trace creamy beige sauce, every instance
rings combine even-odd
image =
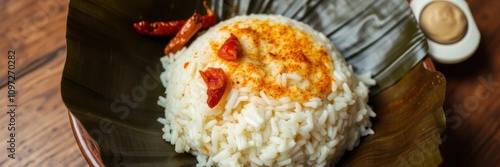
[[[305,32],[291,26],[274,22],[267,20],[254,20],[251,22],[245,22],[241,21],[226,27],[221,27],[221,32],[225,32],[232,33],[239,38],[243,48],[243,52],[240,58],[236,61],[230,61],[218,60],[229,68],[227,72],[230,83],[233,87],[250,87],[248,88],[263,90],[267,95],[278,99],[282,97],[289,97],[293,100],[305,102],[314,97],[320,97],[330,92],[333,80],[332,74],[333,62],[327,50],[321,45],[310,35]],[[291,74],[297,74],[303,77],[301,81],[288,80],[287,85],[283,85],[276,81],[279,75],[284,73]],[[210,44],[212,50],[218,50],[223,42],[212,42]]]
[[[440,1],[429,3],[422,11],[420,17],[420,23],[423,30],[427,37],[434,41],[438,43],[447,44],[451,44],[459,41],[465,36],[467,28],[467,20],[463,12],[460,8],[450,2]]]

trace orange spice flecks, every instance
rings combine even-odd
[[[189,62],[185,62],[183,67],[184,67],[185,70],[189,65]]]
[[[333,66],[333,61],[324,46],[314,39],[314,37],[298,29],[288,25],[267,20],[260,20],[256,19],[251,21],[241,21],[229,26],[221,27],[221,31],[227,33],[227,37],[231,33],[238,37],[243,49],[241,56],[237,61],[228,61],[221,59],[214,58],[219,63],[226,66],[226,72],[228,79],[232,82],[234,87],[249,87],[258,91],[263,90],[267,95],[278,99],[282,97],[290,97],[293,101],[305,102],[314,97],[321,97],[328,94],[331,90],[331,86],[334,81],[332,76]],[[284,74],[295,74],[300,76],[303,80],[298,81],[288,78],[286,84],[282,84],[278,77]],[[210,49],[217,51],[224,41],[210,41]]]
[[[207,148],[204,144],[203,149],[207,154],[210,153],[208,148]]]

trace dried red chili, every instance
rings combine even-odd
[[[206,29],[216,24],[217,22],[217,17],[213,11],[210,8],[207,4],[206,1],[203,1],[203,5],[206,11],[207,15],[203,16],[202,19],[203,20],[202,29]]]
[[[227,86],[227,80],[228,80],[224,72],[221,68],[214,68],[210,67],[205,70],[206,71],[202,71],[200,70],[199,72],[204,81],[207,85],[207,97],[208,95],[207,103],[210,108],[212,108],[216,106],[220,101],[221,100]]]
[[[228,60],[236,60],[239,56],[242,51],[242,47],[238,39],[235,35],[231,33],[230,36],[224,43],[220,48],[218,51],[218,56],[221,58]]]
[[[176,34],[174,38],[171,39],[167,45],[164,50],[164,54],[168,55],[168,54],[177,52],[179,50],[188,42],[190,38],[196,34],[196,33],[201,27],[202,22],[201,15],[194,13],[182,27],[180,31]]]
[[[174,21],[154,22],[141,21],[133,24],[133,25],[135,29],[138,33],[143,35],[158,36],[172,36],[177,34],[181,29],[186,22],[186,20],[178,20]],[[217,17],[213,11],[209,8],[206,2],[205,0],[203,3],[205,9],[208,15],[202,16],[202,24],[201,29],[206,29],[216,24],[217,22]]]
[[[138,33],[143,35],[158,36],[172,36],[176,34],[182,27],[182,26],[187,22],[183,20],[181,21],[176,21],[160,22],[156,22],[150,23],[146,21],[142,21],[140,22],[134,23],[134,27]]]

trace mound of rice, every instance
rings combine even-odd
[[[302,23],[285,17],[272,15],[251,15],[235,17],[218,24],[198,37],[189,47],[160,59],[165,70],[160,76],[166,89],[166,96],[159,98],[158,104],[165,107],[165,117],[157,120],[163,124],[164,139],[174,145],[176,153],[189,152],[197,157],[199,166],[324,166],[337,162],[346,150],[352,150],[359,142],[360,136],[372,134],[370,118],[376,115],[367,104],[369,91],[366,84],[373,84],[373,80],[368,79],[369,83],[363,82],[358,78],[325,36]],[[198,71],[209,67],[223,68],[228,79],[228,86],[222,99],[217,106],[212,109],[207,106],[207,87]],[[231,32],[237,36],[243,48],[242,57],[235,61],[227,61],[216,56],[218,49]]]

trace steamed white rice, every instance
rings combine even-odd
[[[358,78],[325,36],[302,23],[281,16],[267,15],[249,15],[236,17],[218,24],[197,38],[189,47],[160,59],[165,70],[161,75],[161,79],[166,89],[166,96],[159,98],[158,104],[165,107],[165,118],[158,118],[159,122],[165,125],[163,129],[163,138],[175,146],[175,152],[189,152],[196,156],[199,166],[324,166],[337,162],[346,150],[351,150],[358,145],[360,136],[372,134],[370,118],[376,115],[367,104],[369,91],[365,83],[361,82]],[[206,93],[207,87],[197,71],[212,67],[224,68],[227,75],[232,75],[225,63],[212,60],[214,52],[209,46],[211,40],[221,40],[229,34],[220,32],[221,27],[226,27],[238,22],[245,22],[250,24],[255,20],[267,20],[271,22],[293,27],[310,35],[315,40],[315,44],[325,48],[331,58],[332,63],[331,72],[332,79],[330,88],[322,94],[303,100],[286,96],[277,98],[267,94],[265,89],[250,85],[243,86],[235,84],[229,84],[224,97],[216,107],[211,110],[206,103],[207,97]],[[300,83],[307,77],[294,73],[281,73],[275,76],[276,81],[285,87]],[[373,80],[367,79],[372,85]]]

